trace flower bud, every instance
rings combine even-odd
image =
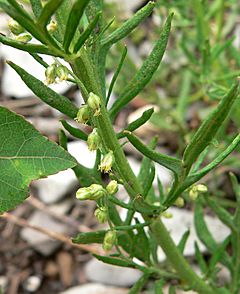
[[[168,211],[165,211],[161,213],[161,216],[167,219],[169,219],[173,217],[173,214],[172,213]]]
[[[89,187],[85,187],[78,189],[78,191],[76,193],[76,198],[79,200],[85,200],[89,199],[90,196],[91,198],[91,189],[90,191]]]
[[[31,41],[32,37],[29,33],[22,33],[15,37],[15,40],[20,42],[27,43],[30,41]]]
[[[115,230],[111,230],[109,231],[105,234],[105,235],[103,243],[103,249],[106,251],[110,251],[116,242],[117,240],[117,234]]]
[[[116,180],[111,180],[107,186],[106,189],[108,193],[112,195],[116,193],[117,193],[118,189],[118,184]]]
[[[206,193],[208,190],[207,186],[203,184],[198,184],[196,187],[198,192]]]
[[[89,134],[87,141],[88,148],[90,151],[94,151],[100,148],[101,146],[101,139],[98,133],[97,128],[94,128],[91,134]]]
[[[46,84],[50,85],[48,84],[52,84],[55,83],[56,77],[56,65],[54,62],[53,64],[47,67],[45,71],[46,83]]]
[[[58,26],[56,21],[51,20],[49,24],[48,23],[47,28],[48,32],[52,33],[56,31]]]
[[[69,72],[68,69],[64,66],[61,65],[57,67],[56,70],[56,74],[60,81],[65,81],[69,78],[68,77]]]
[[[77,114],[77,117],[74,119],[79,123],[81,123],[86,124],[88,121],[90,117],[89,109],[88,105],[83,105],[79,110]]]
[[[106,207],[99,207],[101,208],[97,208],[94,213],[95,216],[99,222],[100,223],[102,224],[106,222],[108,218],[107,209]]]
[[[192,186],[189,192],[189,198],[194,201],[196,200],[200,192],[201,193],[206,193],[208,191],[207,186],[206,186],[202,184],[197,184],[199,185]]]
[[[105,196],[106,196],[107,192],[106,191],[101,185],[97,184],[92,184],[89,188],[91,192],[91,197],[90,195],[89,200],[97,200]]]
[[[184,205],[184,199],[182,197],[178,197],[175,201],[174,203],[177,207],[182,208]]]
[[[9,19],[8,24],[9,29],[14,35],[18,35],[24,32],[25,30],[20,24],[13,19]]]
[[[100,113],[101,101],[100,97],[95,94],[91,92],[89,95],[87,103],[90,108],[94,111],[94,116],[98,116]]]
[[[113,163],[114,163],[114,156],[112,151],[109,152],[105,155],[101,161],[100,166],[99,164],[99,169],[101,172],[108,173],[111,171]]]

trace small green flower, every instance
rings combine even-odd
[[[207,186],[206,186],[202,184],[200,184],[192,186],[189,192],[189,198],[194,201],[198,198],[199,193],[206,193],[208,190]]]
[[[98,116],[100,113],[101,101],[100,97],[95,94],[91,92],[89,95],[87,102],[88,106],[94,111],[94,116]]]
[[[48,23],[47,28],[48,32],[52,33],[56,31],[58,27],[57,22],[53,20],[51,20],[49,24]]]
[[[46,84],[49,84],[47,85],[55,83],[57,75],[56,74],[56,69],[57,67],[55,63],[53,63],[53,64],[46,68],[45,73],[46,80]]]
[[[112,151],[109,151],[103,158],[101,161],[100,166],[99,164],[99,169],[101,172],[108,173],[111,171],[112,167],[112,166],[114,162],[115,161],[114,156]]]
[[[65,66],[61,65],[57,67],[56,70],[56,74],[60,81],[66,81],[68,78],[69,71],[68,70]]]
[[[110,251],[115,244],[117,240],[117,234],[115,230],[111,230],[109,231],[105,234],[105,235],[103,243],[103,249],[106,251]]]
[[[79,110],[77,114],[77,117],[75,119],[78,123],[82,123],[85,124],[89,121],[90,117],[90,114],[88,105],[83,105]]]
[[[8,25],[9,29],[14,35],[18,35],[24,32],[25,30],[18,22],[11,18],[10,20],[9,18]]]
[[[15,37],[15,41],[16,40],[23,43],[29,43],[27,42],[31,41],[32,37],[29,33],[23,33],[21,34],[20,34]]]
[[[100,207],[96,209],[94,213],[95,216],[99,222],[100,223],[102,224],[106,222],[108,218],[107,209],[106,207]]]
[[[182,208],[184,205],[184,199],[182,197],[178,197],[175,201],[174,203],[177,207]]]
[[[92,195],[88,198],[91,200],[97,200],[107,195],[107,192],[106,191],[101,185],[97,184],[93,184],[88,188],[90,188],[91,194]]]
[[[167,219],[169,219],[173,217],[173,214],[172,213],[168,211],[165,211],[161,213],[161,216]]]
[[[85,187],[78,189],[78,191],[76,193],[76,198],[79,200],[88,200],[89,198],[90,196],[91,198],[91,191],[89,187]]]
[[[108,193],[112,195],[116,193],[117,193],[118,189],[118,184],[116,180],[111,180],[107,186],[106,189]]]
[[[91,135],[90,133],[87,140],[88,149],[91,151],[94,151],[100,148],[101,146],[101,139],[98,133],[97,128],[94,128],[92,132],[91,131]]]

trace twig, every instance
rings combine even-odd
[[[35,230],[48,236],[52,238],[60,241],[66,244],[88,252],[96,254],[100,254],[102,253],[100,248],[98,248],[98,246],[89,245],[81,244],[76,244],[72,243],[70,239],[64,235],[62,234],[51,231],[45,228],[30,224],[29,222],[22,218],[17,217],[12,214],[8,213],[4,213],[4,214],[0,216],[0,218],[7,219],[5,220],[10,221],[22,227],[26,227]]]

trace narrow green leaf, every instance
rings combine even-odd
[[[128,126],[125,130],[132,132],[139,128],[140,127],[148,121],[154,112],[154,108],[151,108],[143,112],[142,116],[131,123]],[[120,139],[126,137],[126,133],[124,133],[124,131],[121,132],[117,134],[118,139]]]
[[[159,194],[159,198],[160,204],[163,204],[165,200],[165,195],[162,183],[159,177],[157,177],[157,182]]]
[[[159,215],[162,210],[163,212],[163,207],[151,205],[146,202],[143,197],[139,196],[137,196],[133,201],[133,206],[135,210],[145,215],[150,216],[155,216]]]
[[[132,18],[125,22],[124,23],[121,27],[117,29],[111,34],[107,37],[103,39],[102,38],[101,45],[104,46],[110,46],[117,42],[125,37],[131,32],[146,18],[150,15],[155,6],[155,4],[153,1],[149,1],[146,5],[135,14]]]
[[[121,70],[125,59],[127,54],[127,47],[125,46],[120,59],[119,63],[115,72],[111,81],[108,92],[106,100],[106,107],[108,103],[114,86],[118,76]]]
[[[220,262],[221,259],[230,241],[230,239],[228,236],[216,249],[215,247],[215,251],[214,251],[209,263],[209,272],[213,272],[217,263]]]
[[[63,0],[50,0],[45,4],[39,17],[37,23],[40,27],[45,28],[48,23],[49,22],[51,17],[61,5],[63,2]]]
[[[149,192],[152,187],[155,176],[155,166],[152,162],[151,165],[151,166],[149,170],[149,175],[146,181],[144,187],[143,185],[143,190],[142,195],[146,200],[146,196],[147,197]]]
[[[193,163],[203,150],[208,146],[215,136],[220,127],[228,115],[231,109],[233,104],[238,96],[238,82],[232,86],[230,90],[223,98],[216,108],[204,121],[193,137],[186,149],[183,156],[184,164],[188,170]]]
[[[31,53],[36,53],[50,55],[55,56],[59,56],[54,53],[50,51],[48,47],[44,45],[33,44],[20,42],[5,36],[4,35],[0,33],[0,41],[2,44],[10,46],[15,48],[24,51]]]
[[[102,230],[100,231],[91,232],[81,233],[79,234],[73,238],[72,237],[72,242],[78,244],[86,244],[97,243],[102,244],[104,239],[105,233],[106,235],[107,230]]]
[[[182,236],[177,246],[179,250],[183,255],[184,251],[188,238],[190,234],[190,230],[188,229]]]
[[[12,62],[8,61],[8,64],[16,71],[27,86],[32,90],[34,94],[40,98],[43,101],[52,107],[58,110],[69,117],[73,119],[77,116],[78,108],[73,104],[65,97],[55,92],[33,76],[28,73],[23,69]]]
[[[68,140],[66,135],[64,131],[61,129],[60,129],[58,134],[59,138],[59,145],[66,150],[67,150],[67,144]]]
[[[30,19],[28,20],[32,20],[31,16],[27,13],[27,11],[23,9],[23,8],[17,1],[13,0],[7,0],[7,2],[11,4],[17,12],[18,13],[24,17]]]
[[[31,124],[18,115],[5,108],[0,106],[0,137],[1,141],[0,156],[1,183],[0,188],[0,214],[14,208],[22,202],[28,197],[28,187],[32,180],[39,179],[66,169],[76,165],[76,160],[72,157],[62,148],[55,143],[42,136]]]
[[[107,256],[102,256],[95,254],[93,254],[94,257],[98,259],[98,260],[108,264],[114,265],[118,266],[123,267],[135,268],[135,264],[129,261],[124,260],[117,258],[115,258]]]
[[[74,53],[77,53],[88,38],[89,37],[96,26],[99,20],[101,13],[98,13],[93,20],[84,31],[80,36],[74,47]]]
[[[157,294],[164,294],[163,292],[164,280],[162,279],[157,281],[156,281],[154,285],[154,293]]]
[[[89,1],[90,0],[77,0],[73,5],[67,21],[66,30],[64,36],[63,46],[66,52],[67,51],[68,51],[70,44],[74,36],[80,21],[80,20]]]
[[[145,232],[143,227],[139,226],[137,229],[137,234],[135,234],[133,242],[134,242],[134,246],[133,253],[134,256],[139,255],[141,256],[141,260],[149,264],[150,262],[150,253],[149,240]],[[137,223],[138,225],[139,223],[136,219]],[[140,246],[138,245],[141,244]]]
[[[142,289],[147,282],[149,278],[149,274],[144,274],[143,276],[139,278],[139,279],[133,286],[128,293],[129,294],[139,294]]]
[[[222,44],[217,44],[212,48],[211,53],[211,58],[213,62],[216,58],[218,58],[221,53],[225,51],[224,50],[231,46],[235,38],[235,36],[232,37],[228,40]]]
[[[225,209],[219,205],[217,201],[214,200],[209,197],[205,196],[207,197],[204,197],[208,205],[214,212],[221,221],[233,231],[237,232],[238,230],[238,229],[235,225],[232,217],[230,213]]]
[[[33,12],[36,18],[39,18],[40,15],[42,10],[42,4],[40,0],[30,0]]]
[[[159,153],[149,148],[145,145],[135,136],[131,133],[130,132],[126,132],[126,135],[128,139],[132,144],[135,148],[147,157],[172,171],[176,174],[178,174],[180,170],[181,166],[181,162],[180,160],[170,156]]]
[[[156,43],[147,59],[144,62],[139,70],[129,83],[123,90],[120,94],[118,99],[113,105],[110,111],[111,118],[114,118],[117,113],[127,104],[134,98],[135,98],[138,93],[142,91],[144,87],[148,84],[152,77],[154,73],[157,69],[161,61],[167,46],[169,34],[170,34],[171,25],[173,14],[171,14],[167,19],[167,20],[162,31],[159,39]]]
[[[208,267],[206,262],[200,250],[197,242],[195,240],[194,244],[195,250],[195,256],[197,263],[200,268],[201,271],[205,276],[208,270]]]
[[[65,129],[73,136],[79,139],[81,139],[85,141],[87,141],[88,135],[81,130],[77,128],[71,126],[68,122],[64,120],[60,120],[60,121]]]

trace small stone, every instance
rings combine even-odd
[[[119,288],[111,287],[95,283],[91,283],[80,286],[72,287],[65,291],[58,294],[127,294],[129,291],[129,289]]]
[[[40,253],[45,256],[48,256],[55,252],[55,251],[61,244],[61,242],[53,239],[44,234],[32,229],[28,228],[25,228],[21,230],[20,234],[21,238],[28,242],[34,249]],[[35,225],[57,233],[65,234],[69,231],[69,227],[56,221],[47,214],[41,211],[35,211],[31,216],[29,220],[30,225]]]
[[[86,277],[89,281],[103,284],[116,286],[121,287],[127,287],[131,286],[141,277],[142,273],[139,271],[135,269],[127,268],[123,268],[106,264],[95,259],[91,259],[86,265],[84,270],[85,270]]]
[[[23,284],[23,288],[27,291],[31,293],[33,293],[37,291],[41,285],[41,283],[42,281],[40,277],[36,276],[31,276],[26,279],[26,280]]]
[[[2,290],[2,293],[5,293],[7,289],[8,283],[8,278],[5,276],[0,276],[0,294]]]
[[[52,261],[48,261],[45,267],[45,268],[44,272],[47,277],[54,278],[58,275],[59,272],[58,267],[56,263]]]

